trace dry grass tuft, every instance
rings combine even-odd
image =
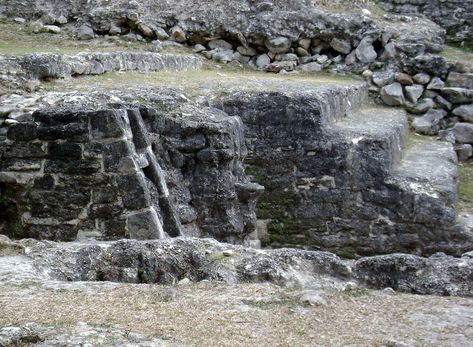
[[[407,295],[403,294],[391,295],[381,292],[365,291],[354,294],[331,291],[322,293],[328,304],[324,306],[305,306],[299,302],[300,293],[268,284],[251,284],[227,285],[222,283],[209,282],[174,287],[155,285],[111,284],[89,284],[89,289],[83,290],[73,284],[63,285],[62,289],[49,289],[30,283],[24,286],[0,286],[0,325],[20,324],[32,321],[45,324],[64,325],[86,322],[92,325],[107,326],[158,337],[195,346],[313,346],[315,340],[318,346],[379,346],[387,340],[408,341],[417,341],[416,346],[440,345],[431,340],[436,336],[448,340],[452,336],[459,334],[473,339],[473,330],[455,324],[448,314],[459,307],[471,317],[473,310],[473,301],[466,299]],[[412,318],[421,313],[421,318]]]

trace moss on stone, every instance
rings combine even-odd
[[[459,175],[460,179],[459,186],[459,208],[462,210],[468,210],[473,212],[473,162],[469,162],[465,163],[459,165]]]

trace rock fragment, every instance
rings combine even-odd
[[[79,27],[77,31],[77,38],[80,40],[90,40],[94,38],[95,36],[93,29],[89,26],[87,25],[83,25]]]
[[[399,106],[403,105],[405,100],[404,97],[402,86],[400,83],[396,82],[394,83],[393,83],[383,87],[380,94],[382,99],[384,103],[390,106]]]

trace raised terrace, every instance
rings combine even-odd
[[[246,244],[259,240],[268,245],[292,245],[337,251],[342,254],[361,255],[397,252],[429,254],[441,251],[460,255],[473,245],[467,229],[456,222],[457,176],[455,153],[450,145],[419,139],[408,140],[407,117],[403,111],[369,104],[367,87],[363,82],[346,78],[299,76],[279,77],[256,73],[206,70],[193,72],[119,73],[77,78],[66,86],[76,92],[60,92],[63,82],[50,84],[51,93],[31,95],[29,108],[32,115],[9,127],[5,141],[2,173],[5,195],[18,196],[9,216],[7,235],[68,241],[89,236],[110,240],[124,237],[150,239],[172,236],[211,236],[219,240]]]

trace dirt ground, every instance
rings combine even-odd
[[[210,282],[172,286],[101,283],[53,283],[45,284],[27,282],[19,284],[0,284],[0,326],[17,325],[32,322],[50,325],[65,326],[83,322],[93,325],[122,329],[126,332],[139,333],[184,345],[203,346],[382,346],[391,341],[407,343],[417,346],[453,346],[464,347],[473,346],[473,299],[468,298],[423,296],[357,289],[341,292],[333,290],[320,292],[326,304],[309,305],[300,300],[303,292],[266,284],[246,284],[232,285]]]

